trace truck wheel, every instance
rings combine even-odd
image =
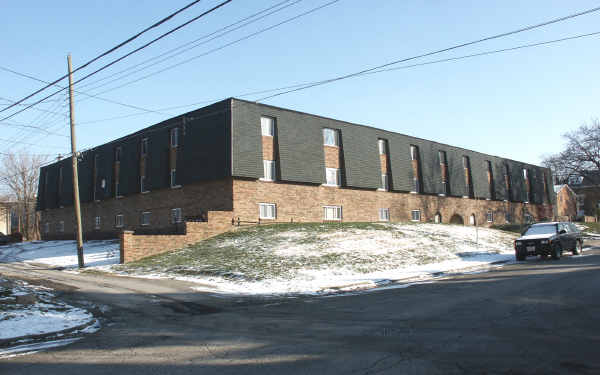
[[[583,250],[582,241],[578,241],[577,240],[576,245],[572,252],[574,254],[572,255],[577,255],[582,254]]]
[[[552,259],[557,260],[559,260],[561,256],[562,252],[562,249],[560,244],[554,244],[552,247],[552,254],[551,252]]]

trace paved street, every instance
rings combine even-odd
[[[464,373],[501,374],[600,374],[600,357],[597,353],[600,338],[600,248],[586,249],[583,256],[565,256],[559,261],[529,259],[525,262],[502,267],[490,272],[451,277],[430,283],[343,296],[270,299],[217,297],[193,292],[187,283],[164,280],[133,279],[92,274],[81,275],[12,263],[0,264],[0,275],[43,280],[62,291],[61,297],[74,304],[86,300],[108,306],[109,310],[102,313],[103,329],[72,345],[24,356],[0,360],[0,374],[145,374],[367,374],[460,374]]]

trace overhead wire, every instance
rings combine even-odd
[[[101,67],[79,79],[72,83],[74,85],[88,78],[134,54],[163,38],[199,19],[209,14],[234,0],[226,0],[195,17],[159,36],[137,48]],[[61,89],[54,92],[22,109],[0,119],[0,121],[3,121],[13,117],[18,114],[23,112],[28,109],[55,95],[64,90],[65,89]],[[47,86],[51,86],[58,82],[53,82]],[[2,112],[9,108],[5,108],[0,110]],[[25,100],[32,96],[28,96]]]
[[[161,25],[180,13],[200,2],[202,0],[195,0],[190,3],[165,17],[129,38],[113,47],[90,60],[73,70],[74,73],[88,66],[94,62],[111,53],[133,41],[145,33]],[[11,106],[0,110],[2,112],[17,104],[19,104],[41,92],[68,77],[67,73],[51,83],[37,90],[33,93],[19,100]]]

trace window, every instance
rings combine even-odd
[[[122,228],[124,225],[124,215],[120,214],[119,214],[115,216],[115,227],[120,228]]]
[[[389,221],[390,219],[389,212],[389,208],[380,208],[379,211],[379,221]]]
[[[412,210],[411,213],[411,221],[415,222],[419,222],[421,219],[421,215],[420,210]]]
[[[434,217],[434,222],[437,223],[441,223],[442,221],[442,219],[441,214],[437,213],[436,214]]]
[[[143,138],[141,141],[141,156],[143,157],[147,155],[148,151],[148,138]]]
[[[173,187],[177,187],[179,186],[177,183],[176,169],[171,169],[170,178],[170,185],[173,189]]]
[[[492,171],[492,165],[491,161],[485,161],[485,165],[488,173],[489,172],[491,175]]]
[[[44,224],[44,229],[43,229],[45,234],[48,234],[50,231],[50,222],[49,224],[48,222]]]
[[[274,181],[276,176],[275,169],[275,161],[267,160],[263,160],[263,164],[264,174],[263,180],[270,181]]]
[[[439,161],[440,164],[446,166],[447,164],[447,158],[446,153],[447,152],[439,150],[441,151],[438,151],[438,155]]]
[[[487,213],[487,222],[493,222],[494,220],[494,215],[492,210],[488,210]]]
[[[475,215],[473,214],[472,213],[469,217],[469,224],[471,225],[475,225],[476,223]]]
[[[383,155],[387,154],[387,149],[386,140],[382,139],[379,139],[378,142],[379,155]]]
[[[340,170],[335,168],[326,168],[326,185],[331,186],[340,186]]]
[[[148,191],[146,186],[145,181],[146,177],[144,176],[140,176],[140,191],[143,193]]]
[[[414,160],[418,160],[418,147],[414,145],[410,145],[410,150],[411,160],[416,161]]]
[[[418,177],[416,176],[414,176],[413,179],[413,189],[412,193],[419,193],[420,191],[420,182]]]
[[[115,181],[115,197],[119,197],[121,196],[120,191],[120,185],[119,181]]]
[[[170,146],[173,147],[177,147],[178,145],[179,132],[179,128],[175,127],[170,129]]]
[[[528,178],[528,173],[527,169],[523,169],[523,176],[524,180],[527,180]]]
[[[381,177],[381,190],[385,190],[387,191],[389,189],[388,176],[387,174],[382,174]]]
[[[175,208],[171,210],[171,223],[174,224],[182,222],[182,209],[180,208]]]
[[[276,219],[276,205],[271,203],[259,203],[259,218],[262,219]]]
[[[57,231],[61,233],[65,232],[64,231],[64,221],[59,221]]]
[[[470,168],[470,164],[469,157],[467,156],[463,156],[462,159],[463,163],[463,167],[464,169],[468,169]]]
[[[339,146],[339,143],[338,130],[334,129],[325,128],[323,129],[324,145],[335,146]]]
[[[260,118],[261,124],[261,132],[262,136],[274,136],[274,127],[275,119],[270,117],[263,116]]]
[[[115,149],[114,160],[117,164],[118,163],[121,161],[122,148],[121,147],[117,147]]]
[[[95,219],[95,229],[98,230],[101,228],[101,218],[100,216],[96,216]]]
[[[342,207],[340,206],[324,206],[324,220],[341,220],[342,218]]]
[[[142,212],[141,216],[140,223],[142,226],[146,226],[150,225],[150,220],[151,212]]]

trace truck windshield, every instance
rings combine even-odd
[[[549,234],[554,234],[557,232],[556,228],[557,228],[556,224],[550,224],[546,225],[538,225],[530,227],[524,234],[525,235],[530,235]]]

